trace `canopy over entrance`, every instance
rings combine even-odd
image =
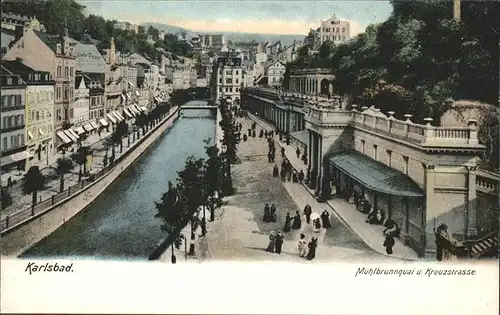
[[[334,155],[328,158],[330,163],[355,180],[369,189],[391,195],[413,197],[419,197],[424,195],[422,189],[412,180],[409,177],[398,171],[376,161],[356,151],[346,151]]]

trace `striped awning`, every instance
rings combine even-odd
[[[21,152],[14,153],[12,154],[1,158],[1,166],[8,165],[12,163],[17,162],[24,160],[26,160],[29,156],[30,158],[29,152],[25,151],[21,151]]]
[[[99,123],[103,126],[105,127],[109,125],[107,121],[103,118],[99,120]]]
[[[87,124],[83,126],[85,130],[90,131],[91,131],[95,128],[93,127],[92,126],[89,122],[89,124]]]
[[[117,120],[114,115],[111,114],[113,113],[107,113],[106,115],[109,120],[114,124],[118,123],[117,122]]]
[[[137,112],[133,110],[133,107],[129,106],[126,108],[128,111],[132,116],[136,116],[137,114]]]
[[[123,110],[125,114],[128,118],[133,118],[133,115],[129,112],[127,108],[124,108]]]
[[[124,101],[125,103],[126,99],[125,95],[121,94],[120,97],[122,100],[123,103]]]
[[[74,134],[69,131],[69,130],[65,130],[63,131],[66,136],[71,139],[72,142],[75,142],[79,139],[73,135]]]
[[[68,144],[72,142],[73,142],[71,138],[66,135],[63,131],[59,131],[57,132],[56,133],[56,134],[61,141],[66,144]]]
[[[99,127],[97,123],[93,122],[90,123],[91,125],[94,129],[98,129]]]
[[[27,133],[29,139],[32,140],[34,138],[32,133],[30,133],[32,132],[28,130]]]
[[[159,103],[163,101],[158,97],[153,98]]]
[[[141,110],[145,112],[147,111],[147,108],[143,106],[139,108],[141,109]]]
[[[141,112],[141,108],[136,104],[131,105],[139,112]]]
[[[132,98],[130,94],[128,93],[126,93],[127,98],[130,100],[132,100]]]
[[[41,136],[45,135],[44,134],[44,133],[40,127],[38,130],[38,131]]]
[[[79,126],[80,127],[76,127],[75,130],[78,134],[82,134],[86,132],[86,131],[83,127]]]
[[[139,112],[135,107],[136,106],[130,106],[129,109],[130,110],[135,114],[137,115],[140,114],[140,110]]]
[[[119,120],[117,121],[122,121],[126,119],[121,115],[121,114],[116,111],[112,112],[114,116]]]

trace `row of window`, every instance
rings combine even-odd
[[[374,155],[370,155],[369,152],[366,152],[365,144],[365,140],[361,140],[361,151],[362,153],[371,157],[377,161],[379,161],[378,146],[379,145],[372,145],[372,154]],[[402,158],[405,163],[403,173],[408,176],[409,166],[409,158],[406,156],[402,156]],[[387,165],[391,167],[393,166],[392,159],[392,151],[390,150],[386,150],[387,158]]]
[[[64,86],[64,100],[73,99],[74,99],[74,87],[70,87],[66,86],[65,88]],[[57,87],[56,88],[56,98],[59,99],[63,96],[62,95],[63,87],[59,86]]]
[[[47,124],[49,125],[45,125],[35,126],[29,129],[28,138],[31,141],[44,137],[44,139],[47,135],[51,135],[53,131],[53,127],[52,124]]]
[[[69,78],[73,79],[74,77],[74,68],[72,67],[65,66],[64,69],[64,78]],[[63,77],[63,66],[57,66],[56,74],[57,78],[59,78]]]
[[[4,95],[6,96],[1,96],[1,102],[2,108],[14,107],[21,106],[22,104],[22,95]]]
[[[52,116],[50,111],[45,109],[40,109],[42,110],[28,110],[28,117],[31,117],[31,121],[37,121],[41,119],[49,118]]]
[[[27,93],[27,102],[34,105],[37,103],[35,102],[51,101],[54,99],[54,95],[52,91],[42,91],[40,92],[31,92]]]
[[[226,83],[224,84],[233,84],[233,81],[232,78],[226,78]],[[239,79],[237,78],[235,78],[235,82],[234,82],[235,84],[239,84]],[[222,84],[223,80],[222,82],[222,78],[219,79],[219,84]]]
[[[100,110],[94,110],[89,112],[89,118],[90,120],[94,120],[99,118],[104,117],[104,113],[103,109],[98,109]]]
[[[329,32],[340,33],[340,28],[323,28],[324,33],[325,32]],[[346,31],[346,29],[344,28],[342,28],[342,33],[345,33]]]
[[[325,41],[329,40],[336,41],[341,41],[339,40],[345,41],[346,39],[346,38],[343,34],[343,36],[338,35],[340,36],[335,35],[333,36],[323,36],[323,40]]]
[[[225,89],[224,87],[225,92],[232,93],[233,91],[235,92],[239,92],[239,87],[234,87],[236,88],[230,87],[225,87]],[[221,87],[219,87],[219,92],[223,92],[222,91],[223,88]]]
[[[3,116],[2,119],[2,129],[7,128],[11,128],[19,126],[23,126],[25,122],[24,119],[24,114],[17,114],[19,115]]]
[[[236,70],[227,70],[225,72],[226,75],[232,75],[233,73],[233,71],[234,71],[234,75],[239,75],[239,70],[236,69]],[[222,75],[222,68],[219,69],[219,74]]]
[[[16,134],[18,135],[14,135],[10,136],[10,147],[9,144],[9,137],[3,137],[3,142],[2,151],[13,149],[20,147],[25,145],[25,141],[24,134]]]
[[[100,96],[91,96],[90,98],[90,102],[91,106],[96,106],[103,105],[104,101],[103,103],[103,98]]]

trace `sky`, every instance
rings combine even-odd
[[[199,0],[195,1],[186,0],[182,1],[164,0],[151,1],[145,0],[77,0],[88,8],[87,12],[102,16],[108,19],[115,19],[139,24],[147,22],[167,24],[185,28],[194,31],[215,32],[219,31],[276,34],[306,35],[310,28],[318,28],[320,20],[326,20],[334,14],[340,19],[349,20],[351,24],[351,37],[364,31],[368,25],[385,21],[393,11],[389,1],[364,1],[360,0],[342,1],[295,1],[291,0],[283,1],[244,0],[230,1],[226,0],[222,1]]]

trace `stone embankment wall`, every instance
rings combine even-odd
[[[49,235],[89,205],[137,159],[170,127],[171,127],[178,116],[179,108],[175,108],[163,122],[156,126],[154,130],[144,137],[137,143],[135,148],[122,160],[118,162],[114,168],[106,175],[97,180],[85,189],[56,205],[53,208],[2,237],[1,254],[7,256],[18,256],[38,242]]]

